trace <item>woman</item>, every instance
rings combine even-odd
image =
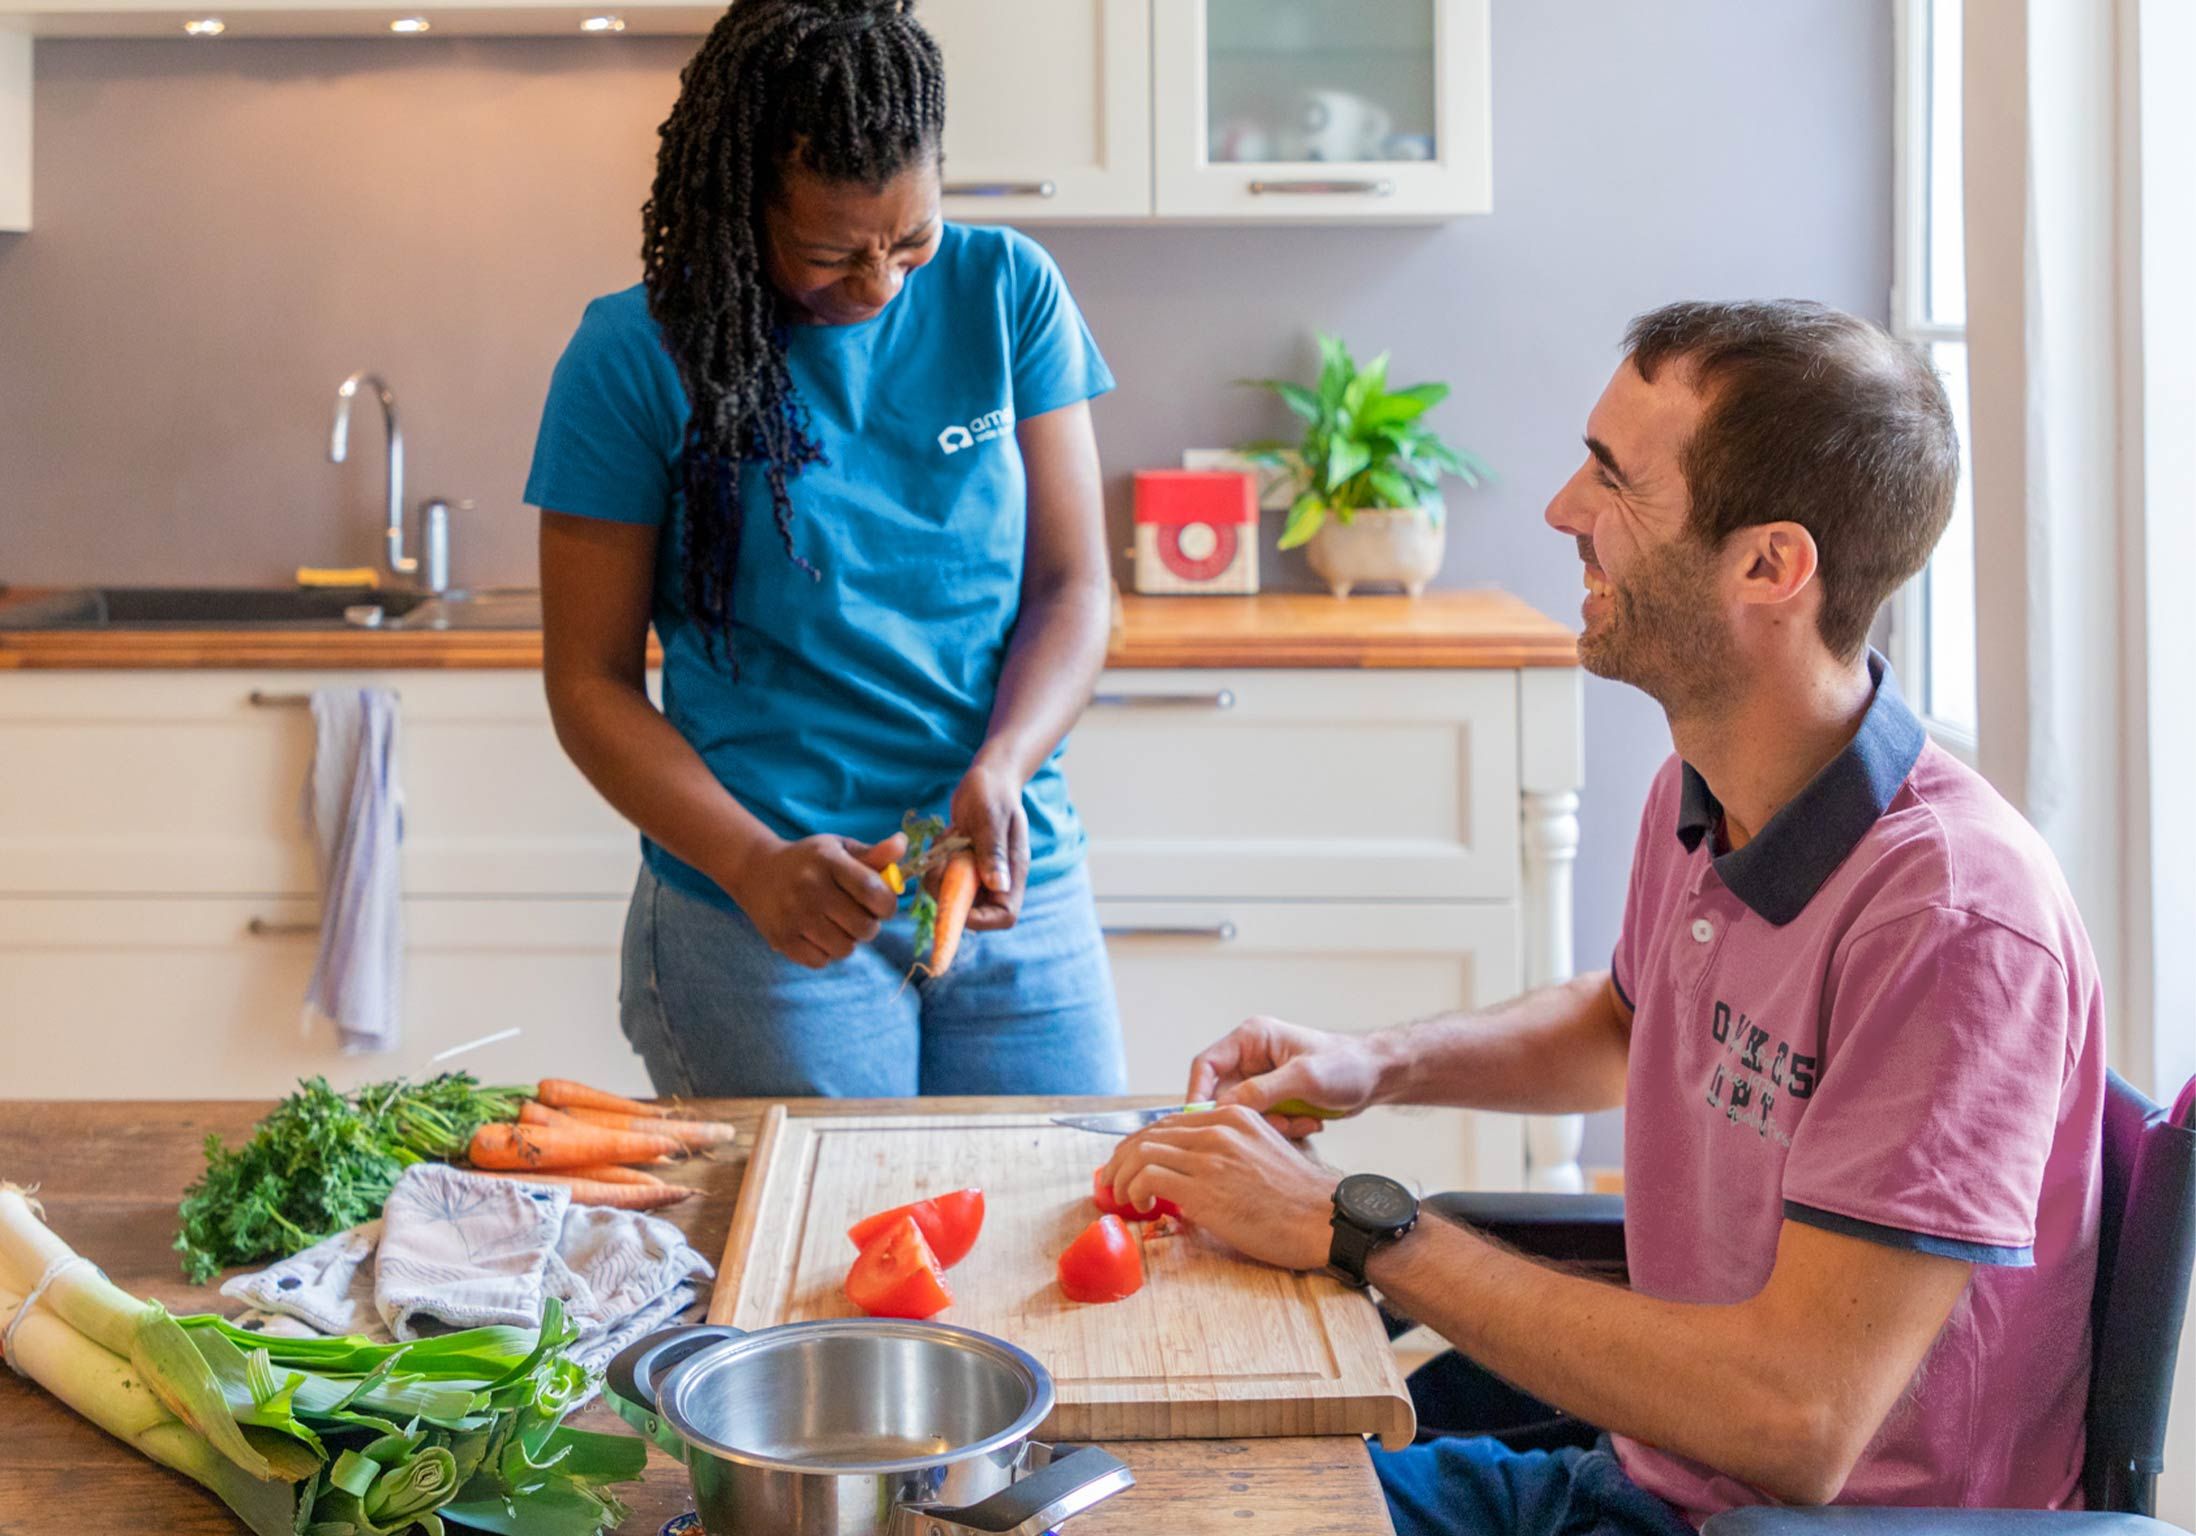
[[[685,68],[644,215],[644,283],[591,303],[553,378],[526,498],[540,508],[547,692],[561,742],[585,775],[644,832],[644,865],[627,919],[622,1023],[660,1092],[713,1095],[1082,1093],[1118,1090],[1124,1073],[1111,985],[1058,755],[1104,659],[1109,593],[1096,451],[1087,402],[1113,382],[1052,262],[1018,233],[944,224],[938,203],[944,84],[938,49],[901,0],[738,0]],[[948,974],[912,983],[913,929],[877,871],[905,850],[894,830],[906,809],[944,816],[975,844],[981,888],[966,942]],[[664,651],[662,712],[644,691],[645,641],[652,618]]]

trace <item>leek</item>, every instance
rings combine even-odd
[[[640,1476],[647,1448],[638,1438],[573,1430],[561,1422],[591,1381],[566,1351],[578,1334],[552,1298],[537,1330],[489,1326],[396,1345],[356,1337],[291,1339],[259,1335],[214,1316],[179,1317],[110,1283],[45,1226],[36,1204],[14,1185],[0,1184],[0,1328],[9,1328],[9,1354],[27,1375],[75,1411],[142,1454],[197,1481],[226,1503],[256,1536],[391,1536],[415,1530],[445,1536],[448,1529],[599,1536],[627,1514],[609,1486]]]

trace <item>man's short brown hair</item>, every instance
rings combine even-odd
[[[1960,467],[1959,431],[1943,385],[1922,353],[1872,324],[1815,302],[1779,300],[1668,305],[1635,318],[1625,336],[1631,362],[1649,383],[1663,364],[1674,359],[1691,366],[1708,408],[1679,461],[1690,495],[1690,530],[1714,549],[1738,529],[1778,521],[1798,522],[1817,543],[1822,599],[1818,626],[1826,646],[1842,660],[1859,655],[1881,603],[1923,567],[1950,518]]]

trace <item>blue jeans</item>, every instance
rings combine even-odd
[[[1373,1459],[1398,1536],[1695,1536],[1693,1527],[1674,1507],[1635,1484],[1622,1469],[1605,1438],[1591,1449],[1575,1447],[1551,1451],[1513,1451],[1489,1436],[1437,1439],[1390,1454],[1374,1450]]]
[[[877,940],[822,970],[810,970],[774,952],[745,915],[660,882],[644,868],[632,898],[624,939],[620,1023],[659,1093],[711,1097],[909,1097],[917,1095],[1097,1094],[1123,1091],[1125,1068],[1113,988],[1087,874],[1082,868],[1028,889],[1017,925],[1009,930],[967,934],[949,973],[905,981],[914,959],[913,923],[904,914],[886,925]]]

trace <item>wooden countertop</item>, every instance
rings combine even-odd
[[[232,1302],[184,1282],[172,1247],[176,1202],[203,1165],[199,1144],[209,1130],[238,1142],[270,1106],[259,1102],[148,1102],[12,1101],[0,1113],[0,1178],[36,1186],[52,1229],[124,1288],[181,1312],[236,1309]],[[1118,1443],[1111,1446],[1135,1471],[1138,1486],[1072,1522],[1074,1536],[1141,1536],[1161,1530],[1180,1536],[1238,1536],[1247,1531],[1286,1531],[1295,1536],[1365,1536],[1393,1532],[1362,1440],[1339,1438]],[[6,1455],[0,1457],[0,1529],[8,1536],[70,1536],[93,1529],[146,1529],[178,1536],[232,1536],[241,1528],[227,1510],[203,1490],[112,1440],[29,1382],[0,1370],[0,1424],[5,1426]],[[672,1175],[703,1193],[670,1213],[705,1255],[720,1252],[764,1101],[699,1101],[700,1111],[741,1126],[740,1152],[722,1160],[690,1162]],[[628,1536],[653,1536],[666,1520],[693,1507],[682,1466],[653,1449],[645,1480],[619,1491],[634,1512],[621,1529]],[[1058,1100],[929,1100],[910,1101],[803,1101],[791,1106],[793,1114],[963,1112],[979,1109],[1058,1109]],[[599,1399],[574,1419],[586,1427],[623,1432],[623,1423]],[[1153,1103],[1148,1100],[1074,1101],[1077,1107]]]
[[[1574,632],[1503,591],[1430,592],[1423,597],[1363,596],[1342,600],[1316,593],[1274,593],[1245,598],[1162,598],[1125,595],[1107,663],[1115,668],[1287,668],[1468,669],[1575,666]],[[542,658],[541,635],[530,631],[305,629],[154,629],[0,630],[0,669],[539,669]]]

